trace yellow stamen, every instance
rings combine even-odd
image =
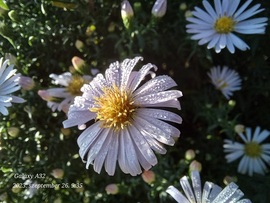
[[[75,96],[79,96],[83,93],[80,90],[83,85],[84,84],[88,82],[81,76],[79,75],[74,75],[71,80],[69,84],[66,89],[67,89],[67,90],[71,95]]]
[[[231,17],[223,16],[216,20],[215,25],[214,23],[214,28],[218,33],[222,34],[226,34],[233,31],[235,23]]]
[[[134,104],[133,97],[132,99],[131,93],[130,93],[126,91],[121,91],[118,87],[114,85],[113,87],[104,88],[103,90],[103,94],[99,97],[95,98],[95,103],[97,107],[92,108],[88,109],[92,112],[95,112],[97,115],[96,119],[98,119],[103,122],[102,123],[102,127],[109,128],[113,127],[116,130],[124,129],[127,126],[131,124],[131,120],[134,113],[137,107]]]
[[[260,145],[256,142],[248,142],[250,143],[246,143],[244,149],[245,154],[250,157],[257,158],[255,157],[260,157],[262,153],[262,149]]]
[[[222,90],[223,89],[227,87],[228,85],[226,82],[221,79],[217,80],[218,85],[218,89]]]

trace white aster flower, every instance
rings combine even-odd
[[[246,34],[264,34],[265,32],[266,21],[269,20],[265,17],[247,19],[259,13],[265,9],[259,9],[260,5],[261,4],[257,4],[247,10],[246,9],[250,4],[253,0],[247,0],[242,6],[238,8],[240,0],[214,0],[214,9],[208,1],[204,0],[203,5],[206,11],[203,10],[197,7],[195,9],[192,13],[194,17],[186,18],[191,23],[187,25],[187,32],[192,34],[191,39],[195,40],[199,40],[199,45],[202,45],[208,43],[207,47],[208,49],[215,48],[216,54],[226,47],[231,53],[235,53],[235,47],[243,51],[244,51],[250,48],[243,40],[238,37],[235,33]]]
[[[238,172],[242,174],[248,174],[249,176],[253,176],[253,173],[256,173],[264,175],[267,171],[266,163],[270,166],[270,144],[261,144],[264,140],[268,138],[270,134],[270,132],[266,130],[261,131],[261,127],[256,127],[254,134],[252,136],[251,128],[246,127],[245,130],[245,136],[242,132],[238,134],[244,143],[241,143],[234,141],[226,139],[224,145],[223,145],[225,153],[229,153],[225,156],[228,163],[232,162],[242,157],[240,162],[238,166]]]
[[[141,84],[147,75],[151,74],[151,68],[158,70],[156,66],[150,63],[145,65],[138,71],[132,71],[138,61],[143,59],[140,56],[133,59],[125,59],[122,63],[116,62],[112,63],[106,71],[105,76],[98,74],[90,83],[83,86],[82,89],[83,95],[75,98],[74,104],[70,107],[67,120],[63,122],[65,128],[86,123],[91,120],[95,119],[95,123],[88,127],[84,131],[79,137],[77,142],[80,148],[79,153],[81,157],[86,163],[86,169],[92,163],[95,171],[99,174],[104,164],[106,172],[110,175],[114,175],[117,161],[120,167],[123,172],[134,176],[142,173],[141,166],[146,170],[157,164],[157,159],[153,151],[164,155],[166,151],[162,144],[174,145],[176,139],[180,134],[179,130],[163,121],[168,121],[178,123],[182,122],[181,117],[174,113],[165,110],[157,109],[157,107],[170,107],[180,109],[180,104],[177,98],[181,97],[182,93],[177,90],[167,90],[177,85],[171,77],[164,75],[156,77],[143,84]]]
[[[185,196],[173,186],[169,186],[166,192],[170,194],[178,203],[251,203],[251,201],[247,199],[240,200],[244,195],[242,191],[238,187],[235,183],[232,182],[223,189],[217,185],[211,182],[205,182],[204,186],[202,191],[200,175],[198,171],[192,171],[191,174],[192,187],[190,184],[187,176],[185,176],[180,179],[180,183],[184,192]]]
[[[208,76],[210,77],[212,83],[217,89],[221,91],[224,96],[228,99],[231,97],[234,91],[242,89],[241,88],[241,79],[236,71],[233,70],[228,68],[227,66],[223,66],[222,70],[220,66],[218,66],[216,67],[211,68],[210,72],[208,72]]]
[[[18,83],[20,74],[16,74],[17,69],[13,69],[14,65],[8,65],[8,60],[2,61],[5,59],[1,58],[0,61],[0,112],[4,115],[8,115],[8,112],[7,107],[9,107],[14,103],[23,103],[25,100],[21,98],[15,96],[11,94],[21,88]]]
[[[56,88],[52,88],[45,90],[39,90],[38,93],[41,98],[46,101],[47,101],[47,105],[54,111],[57,109],[58,111],[62,111],[67,112],[70,105],[73,104],[74,100],[75,97],[82,94],[80,90],[83,85],[90,82],[92,78],[91,76],[87,75],[71,74],[70,72],[66,72],[64,73],[59,75],[55,74],[50,74],[50,76],[49,77],[53,79],[52,83],[56,85],[59,85],[63,87]]]

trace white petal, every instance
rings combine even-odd
[[[110,145],[109,146],[108,152],[106,157],[104,167],[105,165],[105,171],[109,174],[107,175],[113,176],[115,172],[116,164],[118,155],[119,141],[119,136],[117,134],[113,133],[113,137]]]
[[[157,164],[157,159],[151,148],[143,136],[138,129],[137,129],[133,126],[129,128],[132,139],[141,153],[148,162],[149,163],[153,166]]]
[[[74,126],[84,124],[90,120],[94,119],[96,116],[96,114],[91,112],[88,110],[81,110],[76,107],[73,105],[71,105],[71,106],[68,113],[68,119],[64,121],[63,120],[63,124],[64,128],[68,128]]]
[[[135,105],[144,106],[148,104],[155,104],[169,101],[177,98],[182,97],[182,92],[177,90],[169,90],[167,91],[166,91],[155,93],[140,97],[136,97],[134,100]]]
[[[185,196],[180,193],[174,186],[169,186],[166,191],[166,192],[172,196],[178,203],[189,203],[189,202],[185,197]]]
[[[170,112],[165,110],[157,109],[143,108],[139,108],[137,111],[138,114],[142,117],[146,116],[155,118],[167,121],[169,121],[181,124],[182,122],[182,118],[178,115],[172,112]]]
[[[100,173],[106,157],[113,138],[114,138],[115,134],[114,136],[113,131],[110,131],[107,136],[105,141],[104,142],[102,147],[99,152],[99,154],[94,161],[94,168],[93,166],[94,170],[98,173]]]
[[[198,171],[192,171],[191,175],[192,185],[194,190],[194,194],[196,198],[196,202],[199,203],[201,203],[202,193],[201,182],[200,175]]]
[[[166,75],[161,75],[163,76],[158,76],[150,80],[143,85],[134,92],[134,97],[140,97],[146,95],[160,92],[166,90],[175,86],[177,86],[177,85],[174,80],[170,77]]]
[[[129,89],[133,92],[139,85],[148,73],[149,75],[150,73],[150,71],[153,67],[156,72],[157,68],[154,64],[149,63],[145,65],[144,65],[135,76],[129,86]]]
[[[131,74],[133,69],[138,62],[139,60],[143,60],[143,58],[141,57],[136,57],[133,59],[125,59],[121,64],[121,82],[120,80],[121,86],[121,90],[127,89],[126,88],[130,79],[134,79],[130,77],[130,73]]]

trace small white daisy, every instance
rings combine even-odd
[[[174,145],[175,139],[179,137],[180,130],[163,121],[168,121],[178,123],[182,122],[181,117],[174,113],[156,108],[166,108],[170,107],[180,109],[180,104],[177,98],[181,97],[182,93],[177,90],[167,90],[177,85],[171,77],[164,75],[156,77],[143,84],[142,83],[146,76],[153,72],[149,71],[153,68],[157,70],[156,66],[150,63],[145,65],[138,71],[132,71],[135,66],[142,57],[137,57],[133,59],[125,59],[122,63],[116,62],[112,63],[106,71],[105,76],[98,74],[90,83],[83,86],[82,89],[83,95],[75,98],[74,104],[70,107],[67,120],[63,122],[65,128],[77,125],[81,125],[91,120],[95,119],[94,124],[90,125],[79,137],[77,142],[80,148],[79,153],[81,157],[86,163],[86,169],[92,163],[95,171],[99,174],[104,164],[106,172],[110,175],[114,175],[117,161],[120,167],[123,172],[134,176],[142,173],[141,165],[146,170],[157,164],[157,159],[153,151],[164,155],[166,151],[162,144]]]
[[[15,96],[11,94],[21,88],[19,84],[18,83],[20,75],[21,74],[16,74],[17,69],[13,69],[14,65],[8,65],[8,60],[2,61],[5,59],[1,58],[0,61],[0,112],[4,115],[8,115],[8,112],[7,107],[13,106],[12,105],[12,103],[21,103],[25,102],[25,100],[21,98]]]
[[[242,157],[240,162],[238,166],[238,172],[242,174],[248,174],[249,176],[253,176],[253,173],[256,173],[264,175],[268,170],[266,164],[270,165],[270,144],[261,144],[264,140],[268,138],[270,134],[270,132],[266,130],[261,131],[261,127],[256,127],[255,131],[253,135],[251,129],[247,127],[245,130],[245,136],[242,132],[238,134],[244,143],[240,143],[235,141],[229,140],[228,139],[224,140],[225,144],[223,145],[225,153],[229,153],[225,156],[228,163],[232,162]]]
[[[195,40],[199,40],[199,45],[202,45],[208,43],[207,47],[208,49],[215,48],[216,54],[226,47],[231,53],[235,53],[235,47],[243,51],[244,51],[250,48],[243,40],[238,37],[235,33],[246,34],[265,34],[266,21],[269,20],[265,17],[247,19],[264,10],[265,9],[259,9],[260,5],[261,4],[257,4],[247,10],[246,9],[250,4],[253,0],[247,0],[239,9],[240,0],[214,0],[214,9],[208,1],[204,0],[203,5],[206,11],[203,10],[197,7],[195,9],[192,13],[194,17],[188,17],[187,20],[191,23],[186,26],[187,32],[192,34],[191,39]]]
[[[73,104],[74,100],[75,97],[81,95],[82,93],[80,90],[83,85],[84,84],[89,83],[92,79],[92,77],[88,75],[71,74],[70,72],[67,72],[60,75],[52,74],[49,77],[53,79],[52,83],[56,85],[59,85],[63,87],[56,88],[52,88],[45,90],[39,90],[38,93],[41,98],[46,101],[47,101],[47,105],[54,111],[57,109],[58,111],[62,111],[67,112],[70,105]]]
[[[241,80],[238,73],[234,70],[230,69],[226,66],[223,66],[222,70],[220,66],[218,66],[216,67],[211,68],[210,72],[208,72],[208,76],[210,77],[212,83],[217,89],[221,91],[224,96],[228,99],[231,97],[234,91],[242,89],[241,88]]]
[[[217,185],[211,182],[205,182],[204,186],[202,191],[200,175],[198,171],[192,171],[191,174],[192,187],[190,184],[187,176],[185,176],[180,179],[180,183],[184,192],[185,196],[173,186],[169,186],[166,192],[170,194],[178,203],[234,203],[251,203],[251,201],[247,199],[240,200],[245,194],[240,190],[236,184],[232,182],[223,189]]]

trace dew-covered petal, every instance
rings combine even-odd
[[[201,203],[202,193],[201,182],[200,175],[198,171],[192,171],[191,176],[192,184],[194,192],[194,193],[196,200],[197,203]]]
[[[100,173],[106,157],[113,138],[114,136],[113,132],[114,131],[110,130],[106,137],[106,138],[101,149],[100,150],[98,155],[94,161],[94,165],[93,167],[95,172]]]
[[[139,97],[150,94],[161,92],[168,89],[173,87],[177,85],[174,80],[170,77],[166,75],[161,75],[163,76],[158,76],[150,80],[144,84],[133,93],[134,97]]]
[[[120,136],[119,156],[118,159],[119,165],[123,172],[128,173],[129,173],[133,176],[135,176],[141,173],[142,172],[138,159],[136,151],[134,147],[135,144],[131,138],[131,136],[127,128],[123,130]]]
[[[153,166],[157,164],[157,159],[151,148],[143,136],[140,132],[135,126],[132,126],[129,128],[132,139],[141,153],[147,161],[147,162]]]
[[[135,90],[139,85],[145,77],[147,75],[151,73],[150,71],[153,67],[156,72],[157,68],[154,64],[149,63],[145,65],[134,75],[134,76],[133,80],[130,82],[129,89],[131,92],[135,91]]]
[[[182,193],[177,190],[174,186],[169,186],[166,191],[166,192],[172,196],[178,203],[189,203],[189,202],[183,194],[182,196]]]
[[[151,117],[163,120],[177,123],[181,124],[182,122],[182,118],[178,115],[172,112],[164,110],[158,109],[143,108],[139,108],[137,111],[137,112],[141,117],[148,116],[146,117]]]
[[[148,104],[155,104],[168,101],[171,100],[181,97],[182,97],[182,92],[177,90],[170,90],[166,91],[155,93],[140,97],[136,97],[134,100],[135,105],[144,106]]]
[[[235,192],[237,191],[238,187],[235,183],[231,182],[233,183],[231,183],[225,187],[213,201],[212,203],[226,203]],[[243,195],[243,193],[237,195],[241,196],[240,197],[240,199]]]
[[[183,189],[185,194],[189,201],[190,202],[196,202],[194,194],[190,184],[188,180],[187,176],[185,176],[180,179],[180,183]]]
[[[121,72],[120,87],[121,85],[120,89],[122,90],[126,89],[127,86],[130,79],[135,79],[132,77],[130,77],[130,73],[131,74],[134,67],[135,67],[139,60],[143,60],[143,58],[141,57],[136,57],[133,59],[125,59],[121,64]]]
[[[115,172],[117,159],[118,157],[119,140],[119,136],[116,134],[112,135],[114,136],[112,140],[110,145],[109,146],[108,152],[105,161],[104,165],[105,167],[105,171],[109,174],[107,175],[113,176]]]

